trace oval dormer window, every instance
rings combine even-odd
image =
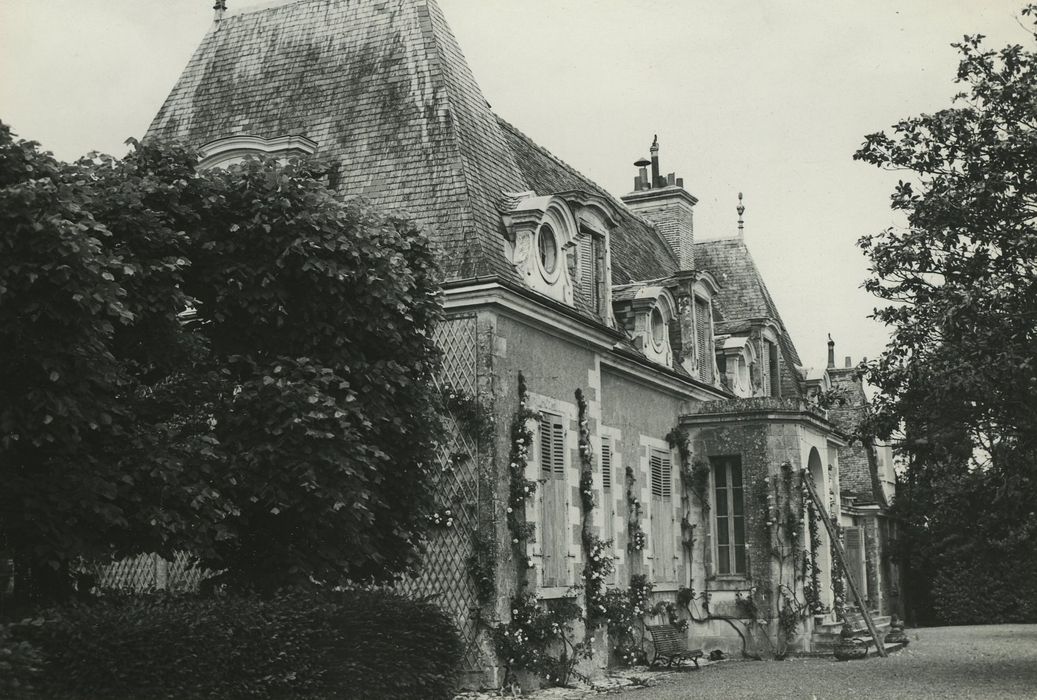
[[[666,339],[666,324],[661,310],[659,306],[655,306],[651,313],[650,319],[652,340],[657,350],[662,350]]]
[[[551,227],[545,224],[540,227],[537,236],[537,243],[539,260],[545,277],[549,281],[553,280],[558,270],[558,261],[559,257],[558,241]]]

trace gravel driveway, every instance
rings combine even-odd
[[[724,698],[852,698],[856,699],[937,698],[1037,698],[1037,625],[994,625],[907,629],[910,645],[886,659],[874,658],[859,661],[841,662],[825,659],[796,659],[760,662],[739,660],[719,663],[702,671],[681,673],[674,681],[645,689],[625,691],[608,697],[635,700],[672,700],[701,697]]]

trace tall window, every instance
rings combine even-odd
[[[542,519],[540,526],[542,541],[544,586],[564,586],[569,584],[567,551],[568,515],[568,491],[566,482],[565,427],[561,416],[543,413],[540,422],[540,457],[542,486]]]
[[[745,528],[742,471],[739,457],[715,457],[710,460],[713,468],[715,507],[715,535],[717,559],[716,573],[720,575],[746,574]]]
[[[651,538],[653,557],[654,578],[658,581],[676,581],[675,517],[672,493],[672,462],[668,452],[652,449],[650,456],[650,466],[652,499],[651,518]]]

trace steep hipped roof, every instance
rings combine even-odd
[[[739,321],[746,321],[750,319],[769,318],[779,326],[782,354],[794,365],[802,364],[785,325],[752,257],[742,240],[733,238],[697,241],[694,246],[695,266],[713,274],[720,286],[720,291],[713,300],[725,325],[730,333]]]
[[[530,138],[502,119],[498,119],[516,161],[530,187],[540,194],[579,190],[610,200],[617,211],[617,226],[610,234],[613,284],[626,284],[633,281],[644,281],[666,277],[676,272],[679,266],[672,250],[654,227],[635,215],[620,202],[591,180],[534,142]]]
[[[290,134],[303,135],[318,143],[318,154],[342,164],[340,187],[348,194],[362,195],[378,206],[403,209],[429,228],[444,251],[441,263],[447,280],[490,274],[518,279],[504,255],[501,219],[496,207],[502,192],[530,190],[435,0],[298,0],[278,6],[227,17],[210,29],[147,132],[146,138],[178,139],[196,145],[241,133],[269,138]]]

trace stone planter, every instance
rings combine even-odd
[[[842,638],[836,645],[834,649],[834,655],[837,660],[844,661],[866,658],[868,651],[868,643],[860,638]]]
[[[890,623],[890,630],[884,639],[886,643],[902,644],[907,645],[909,640],[904,630],[904,624],[897,616],[893,616]]]

